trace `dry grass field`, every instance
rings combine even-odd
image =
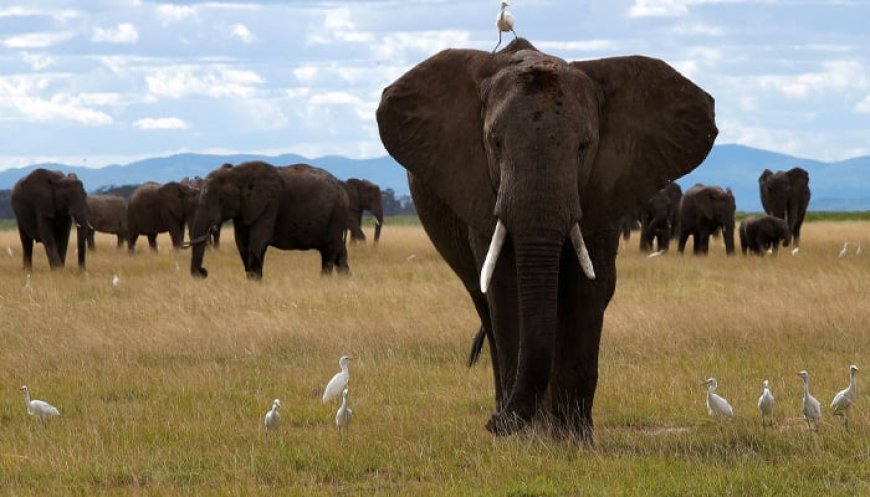
[[[222,250],[205,254],[210,278],[196,282],[188,274],[190,252],[150,254],[142,242],[135,258],[114,249],[110,237],[98,238],[98,252],[89,255],[86,275],[72,267],[50,273],[41,244],[35,252],[31,294],[26,293],[16,231],[0,231],[0,495],[426,495],[767,496],[870,495],[870,341],[870,222],[819,222],[806,225],[800,256],[726,258],[720,246],[706,259],[670,254],[650,260],[636,250],[637,234],[619,256],[618,290],[607,312],[601,355],[600,383],[595,406],[596,444],[593,449],[553,440],[534,430],[495,440],[483,428],[494,403],[488,360],[468,371],[463,363],[478,322],[465,293],[418,226],[385,227],[381,245],[350,247],[351,277],[320,278],[317,254],[268,250],[262,284],[247,282],[228,229]],[[350,389],[354,420],[348,432],[339,435],[333,421],[338,404],[322,405],[320,395],[343,353],[352,355]],[[858,364],[859,397],[848,433],[827,407],[836,391],[847,386],[849,363]],[[801,368],[812,374],[811,391],[825,406],[819,433],[809,432],[800,417]],[[735,419],[720,425],[706,416],[703,378],[717,377],[720,393],[734,405]],[[45,426],[25,413],[21,385],[58,407],[62,415]],[[762,429],[755,402],[767,377],[777,400],[776,426]],[[266,435],[261,422],[274,397],[282,400],[283,427]],[[865,241],[863,256],[836,257],[845,239]],[[116,272],[122,281],[115,291],[110,282]],[[8,244],[16,256],[4,255]]]

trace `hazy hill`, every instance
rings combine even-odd
[[[738,209],[744,211],[761,211],[757,182],[758,177],[766,167],[774,171],[800,166],[809,171],[812,194],[810,210],[870,210],[870,155],[834,163],[827,163],[736,145],[717,145],[703,164],[690,175],[678,181],[684,189],[698,182],[732,187],[736,197]],[[405,172],[391,157],[368,159],[351,159],[339,156],[329,156],[311,159],[292,154],[278,156],[180,154],[167,157],[152,158],[123,165],[115,165],[97,169],[54,164],[40,164],[18,169],[0,171],[0,189],[10,189],[17,180],[34,168],[43,167],[77,173],[89,191],[108,185],[138,184],[147,181],[166,182],[188,176],[205,176],[213,169],[226,162],[234,164],[248,160],[259,159],[278,165],[306,162],[327,169],[339,178],[360,177],[370,179],[385,188],[392,188],[398,194],[409,194]]]

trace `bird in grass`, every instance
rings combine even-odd
[[[7,256],[11,257],[14,256],[14,252],[11,246],[12,245],[7,245],[6,252]]]
[[[112,286],[114,290],[118,290],[120,287],[121,282],[120,277],[116,274],[114,274],[112,280]]]
[[[797,256],[800,250],[800,248],[798,247],[794,247],[796,248],[792,249],[791,254],[793,256]]]
[[[855,255],[861,255],[862,251],[862,246],[860,241],[858,241],[857,244],[855,252]]]
[[[840,251],[838,256],[841,257],[843,257],[847,255],[848,253],[848,241],[846,241]]]
[[[655,252],[650,253],[647,257],[649,258],[653,258],[658,257],[664,254],[664,250],[660,250]]]
[[[266,413],[264,420],[264,425],[266,430],[272,430],[277,429],[280,425],[281,418],[278,411],[280,407],[280,399],[274,399],[272,405],[271,409]]]
[[[719,419],[725,419],[733,417],[733,409],[726,399],[716,394],[716,390],[718,386],[716,379],[712,377],[701,383],[703,385],[708,385],[707,398],[706,403],[709,416]]]
[[[342,356],[339,361],[339,364],[341,371],[333,376],[328,383],[324,391],[321,402],[326,403],[340,394],[341,394],[347,385],[349,380],[349,360],[352,358],[348,356]]]
[[[57,408],[46,402],[41,400],[31,400],[28,387],[24,385],[20,388],[24,393],[26,406],[28,414],[35,416],[43,423],[47,422],[52,417],[60,414]]]
[[[179,264],[176,260],[175,265],[175,272],[178,273],[182,270],[181,269]]]
[[[32,292],[32,282],[31,275],[29,272],[26,276],[26,281],[24,287],[24,291],[29,294],[33,293]]]
[[[837,393],[833,399],[831,405],[835,416],[842,416],[846,427],[848,428],[848,411],[855,402],[857,397],[857,386],[855,380],[855,373],[859,370],[857,366],[853,364],[849,368],[850,381],[848,387]]]
[[[762,416],[762,423],[764,427],[769,420],[772,427],[775,403],[775,398],[771,393],[769,387],[769,383],[766,379],[762,381],[763,393],[759,398],[757,404]]]
[[[493,54],[500,45],[502,40],[502,32],[509,32],[513,33],[516,39],[517,36],[513,28],[514,24],[514,17],[506,8],[510,4],[505,0],[501,0],[500,4],[501,10],[496,19],[496,24],[499,34],[499,42],[493,50]]]
[[[344,388],[342,394],[342,403],[337,412],[336,411],[335,421],[337,428],[340,430],[346,427],[351,423],[353,414],[348,401],[348,389]]]
[[[808,428],[817,430],[818,424],[821,418],[821,410],[820,403],[809,393],[809,374],[806,370],[802,370],[797,374],[802,377],[804,386],[804,394],[802,404],[802,413],[808,425]]]

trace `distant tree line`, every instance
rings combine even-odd
[[[382,203],[385,216],[402,215],[416,215],[416,211],[411,197],[407,195],[397,195],[393,189],[387,188],[382,191]],[[99,188],[90,193],[103,195],[108,194],[121,196],[128,199],[139,185],[126,185],[118,186],[112,185]],[[14,219],[15,215],[11,207],[11,190],[0,190],[0,219]]]

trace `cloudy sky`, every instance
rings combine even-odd
[[[498,38],[494,25],[498,0],[287,0],[179,1],[168,3],[143,0],[0,0],[0,169],[50,160],[93,167],[179,152],[294,152],[313,157],[328,154],[364,157],[383,155],[374,117],[381,90],[413,65],[447,46],[491,50]],[[640,53],[663,58],[716,97],[719,143],[736,143],[823,160],[837,160],[870,153],[870,0],[513,0],[510,8],[517,20],[516,31],[541,49],[570,60]]]

